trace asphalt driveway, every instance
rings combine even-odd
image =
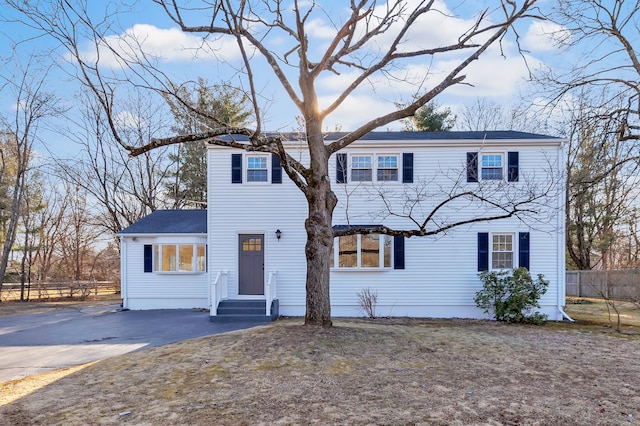
[[[237,323],[219,324],[209,322],[208,312],[187,310],[117,311],[118,305],[106,305],[77,309],[62,310],[45,313],[0,317],[0,382],[107,358],[143,348],[157,346],[193,338],[247,328],[258,325],[257,323]]]

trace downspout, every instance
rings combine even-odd
[[[558,272],[557,308],[562,317],[568,321],[575,322],[564,310],[564,306],[566,301],[566,256],[565,252],[566,242],[566,218],[565,213],[566,205],[565,203],[566,197],[562,196],[558,196],[558,206],[559,210],[557,227],[559,236],[558,241],[558,254],[557,258],[558,266],[557,268]],[[565,161],[567,153],[565,147],[567,143],[563,142],[559,145],[558,154],[558,163],[561,171],[560,181],[564,188],[565,193],[568,189],[567,186]]]

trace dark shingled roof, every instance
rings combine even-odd
[[[427,132],[389,131],[381,131],[371,132],[363,136],[358,140],[388,140],[392,141],[413,140],[510,140],[515,140],[562,139],[560,138],[546,135],[508,130],[494,130],[492,131],[449,131]],[[325,134],[325,141],[335,141],[349,132],[330,132]],[[280,133],[285,140],[296,140],[300,137],[299,133],[286,133]],[[241,135],[237,135],[232,138],[229,136],[222,137],[222,139],[233,139],[239,141],[247,141],[248,137]],[[271,136],[278,134],[269,132],[267,134]]]
[[[207,234],[207,210],[200,209],[198,210],[157,210],[126,228],[119,232],[118,235],[144,234]]]

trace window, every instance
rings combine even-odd
[[[267,157],[263,156],[247,156],[247,182],[267,182],[268,180]]]
[[[494,234],[492,237],[491,260],[491,269],[512,269],[514,264],[513,261],[513,234]]]
[[[506,233],[497,233],[479,232],[477,241],[478,271],[486,271],[492,269],[512,269],[518,267],[530,268],[530,232]]]
[[[338,153],[335,158],[336,164],[336,183],[361,182],[392,182],[413,183],[414,168],[413,153],[401,153],[402,157],[398,154],[378,154],[374,153],[356,154]]]
[[[206,252],[205,245],[201,244],[160,244],[153,247],[154,258],[153,263],[155,272],[205,272],[206,268]]]
[[[501,180],[503,175],[503,156],[500,154],[482,154],[481,159],[481,176],[482,180]]]
[[[377,181],[398,181],[398,157],[395,155],[382,155],[377,157]]]
[[[371,156],[352,156],[351,159],[351,181],[372,181],[372,162]]]
[[[334,245],[331,252],[331,259],[330,266],[333,268],[336,264],[338,269],[373,268],[391,268],[392,256],[392,237],[387,235],[373,234],[366,235],[348,235],[335,238]]]

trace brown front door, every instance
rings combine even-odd
[[[261,234],[243,234],[239,236],[239,295],[264,295],[264,236]]]

